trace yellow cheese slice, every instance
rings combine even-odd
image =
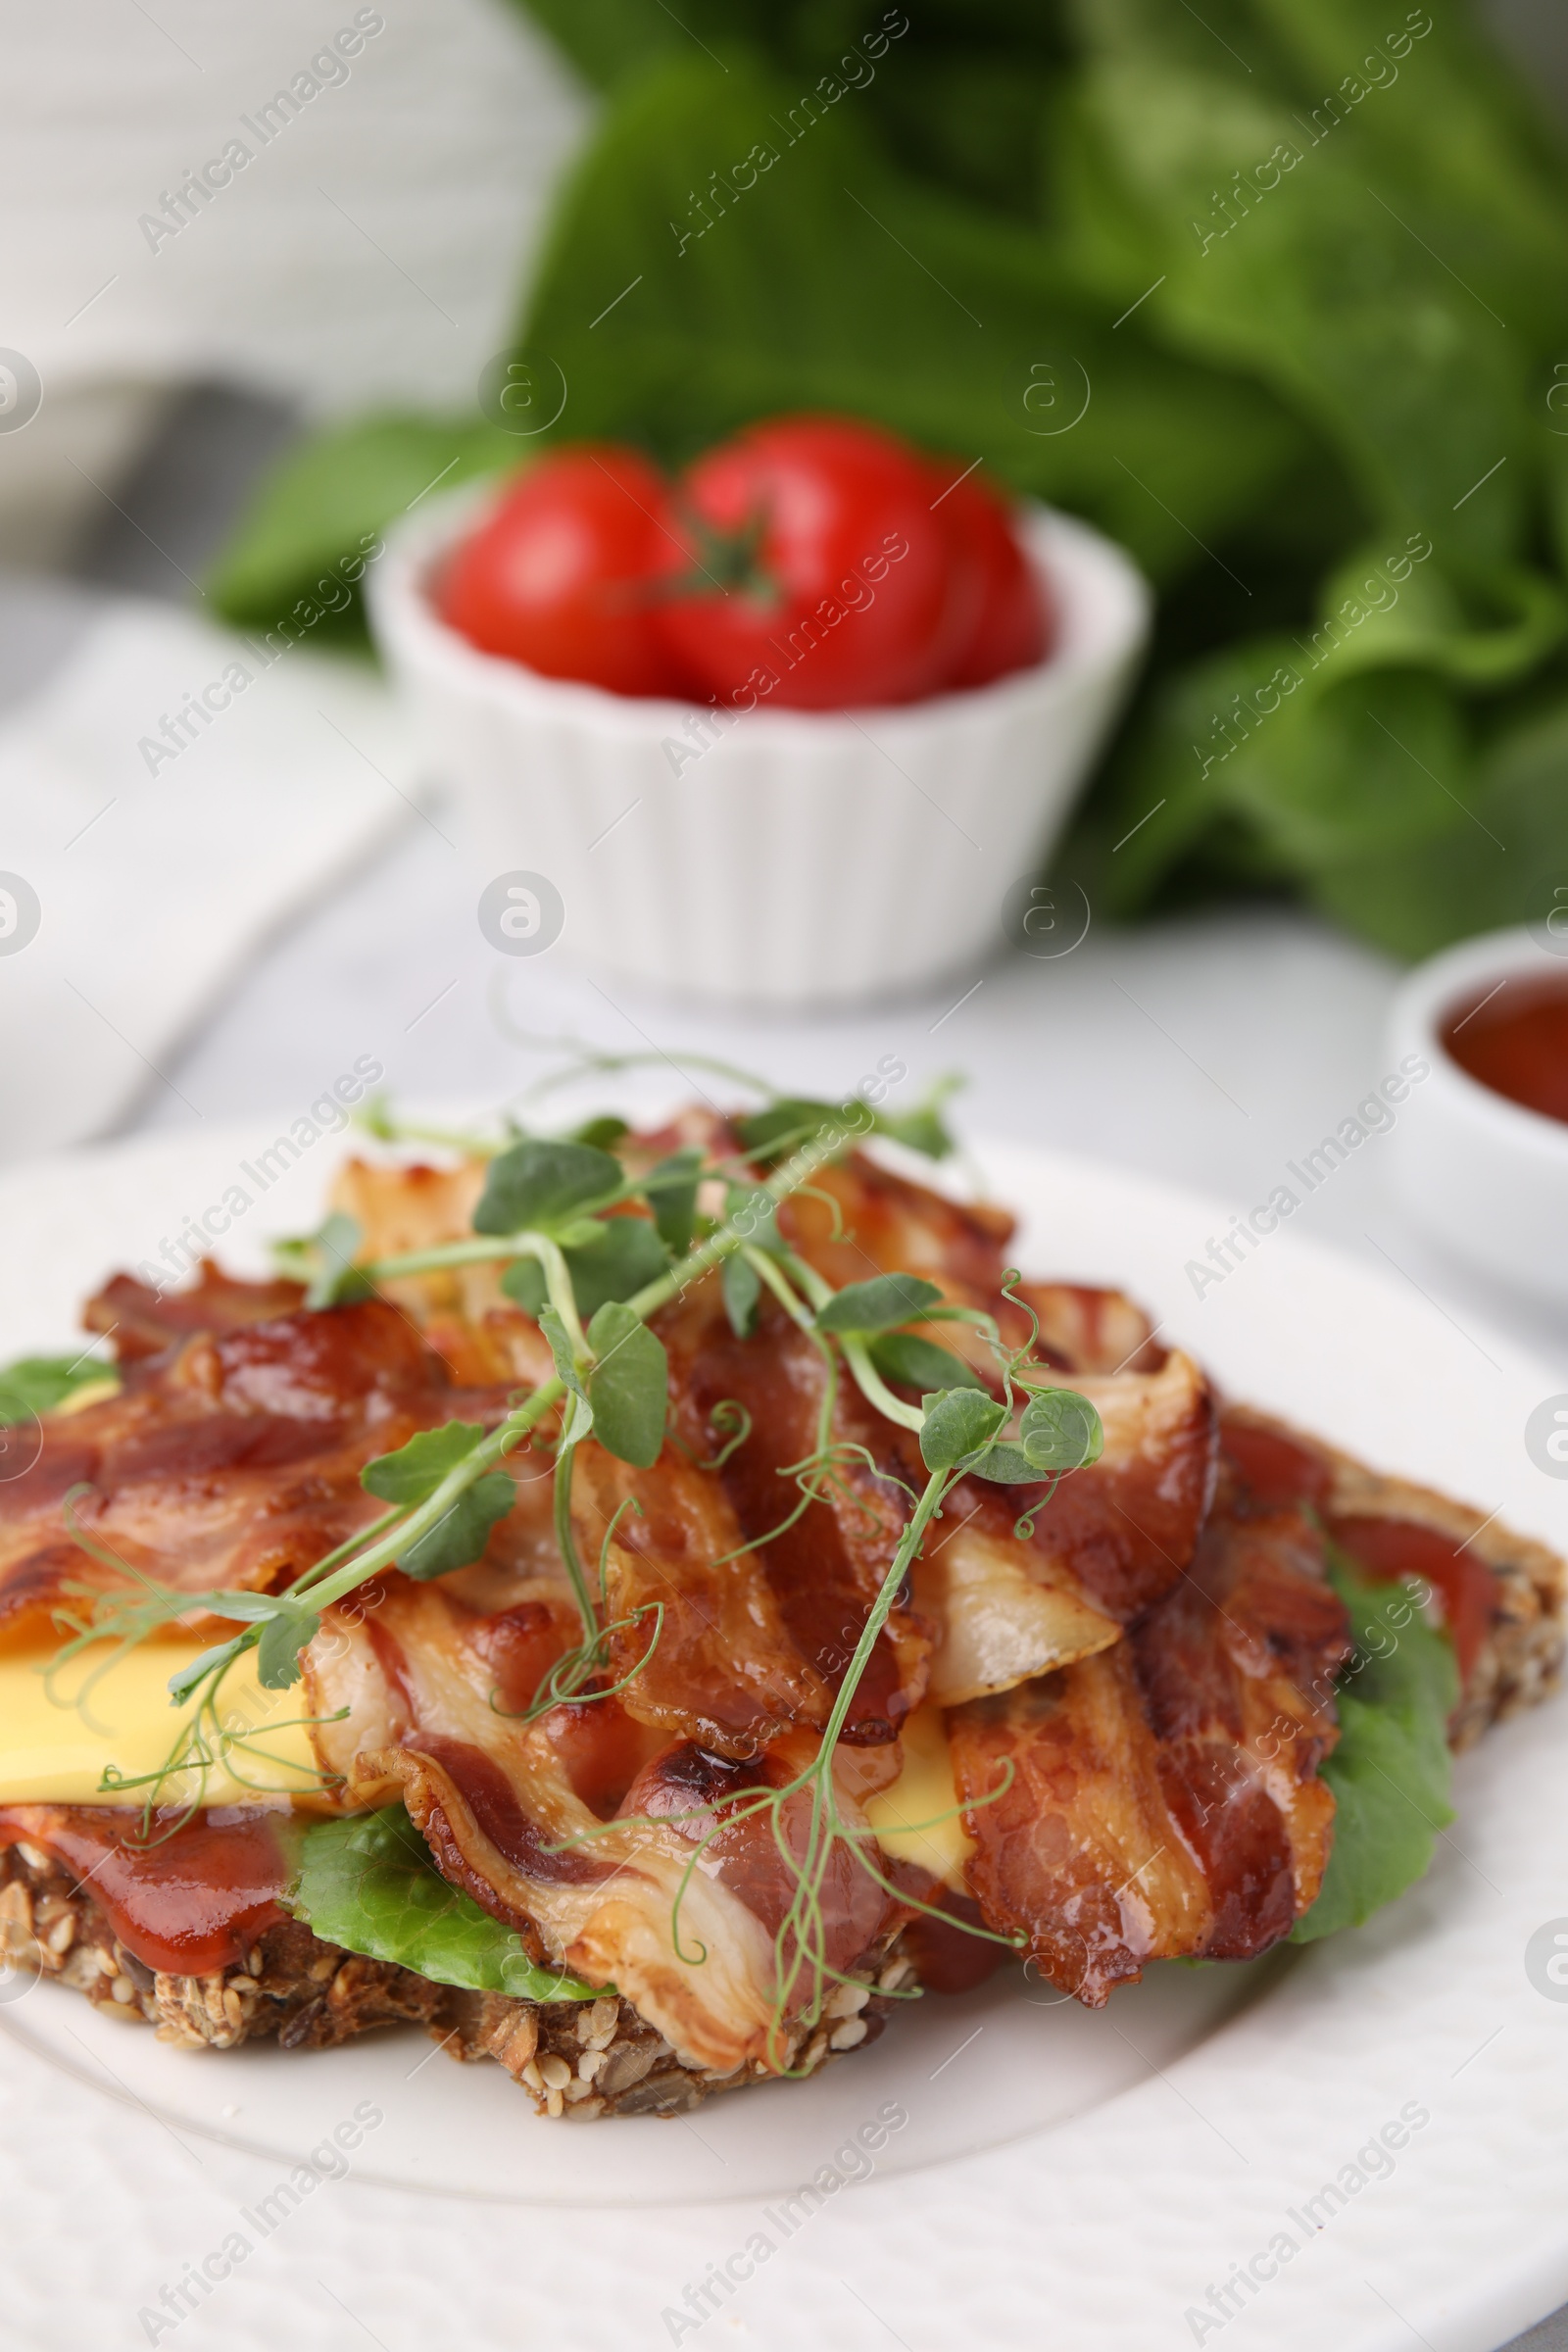
[[[204,1645],[164,1642],[145,1642],[112,1660],[108,1642],[92,1646],[50,1674],[54,1650],[30,1648],[0,1655],[0,1803],[60,1803],[141,1806],[150,1792],[146,1785],[104,1789],[101,1776],[112,1765],[125,1781],[158,1771],[194,1716],[194,1706],[172,1704],[168,1678]],[[310,1733],[301,1720],[309,1707],[300,1685],[285,1690],[266,1690],[256,1677],[254,1651],[233,1664],[220,1693],[219,1716],[224,1737],[208,1770],[173,1773],[156,1793],[159,1804],[230,1805],[316,1791],[320,1785]]]
[[[956,1890],[965,1891],[964,1864],[976,1848],[965,1830],[954,1779],[943,1709],[927,1703],[911,1715],[901,1731],[904,1764],[900,1777],[885,1789],[865,1799],[864,1809],[883,1852],[914,1862]]]

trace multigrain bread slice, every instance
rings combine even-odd
[[[1442,1538],[1456,1553],[1468,1552],[1491,1571],[1494,1587],[1490,1611],[1449,1730],[1450,1744],[1458,1751],[1471,1746],[1487,1729],[1549,1694],[1560,1681],[1565,1649],[1565,1613],[1568,1609],[1568,1563],[1539,1541],[1515,1533],[1495,1516],[1401,1478],[1385,1474],[1278,1419],[1245,1406],[1227,1406],[1224,1427],[1257,1431],[1276,1437],[1322,1466],[1325,1482],[1319,1506],[1330,1524],[1374,1520],[1412,1525]]]
[[[93,1895],[39,1848],[20,1842],[0,1852],[0,1946],[15,1972],[79,1990],[107,2015],[152,2024],[160,2039],[178,2047],[229,2050],[249,2040],[275,2038],[283,2049],[330,2048],[377,2026],[421,2025],[455,2059],[497,2061],[544,2115],[586,2120],[610,2114],[676,2115],[767,2074],[763,2067],[722,2076],[688,2066],[628,2003],[612,1992],[592,2002],[541,2003],[441,1985],[395,1964],[379,1962],[324,1942],[299,1922],[265,1929],[235,1966],[201,1977],[155,1972],[123,1946]],[[793,2056],[792,2071],[814,2074],[839,2055],[874,2039],[914,1968],[894,1941],[830,1994],[822,2022]]]

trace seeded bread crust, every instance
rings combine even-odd
[[[627,2001],[610,1993],[593,2002],[541,2003],[444,1986],[403,1968],[347,1952],[291,1921],[265,1930],[236,1966],[202,1977],[156,1972],[125,1949],[96,1899],[41,1849],[21,1842],[0,1853],[0,1948],[14,1970],[77,1989],[108,2015],[153,2025],[160,2039],[183,2048],[233,2049],[248,2040],[272,2037],[285,2049],[329,2048],[379,2026],[420,2024],[455,2059],[500,2063],[543,2116],[588,2120],[610,2114],[679,2115],[710,2096],[768,2076],[760,2065],[722,2076],[688,2066]],[[909,1984],[914,1969],[891,1939],[853,1983],[834,1988],[821,2023],[809,2035],[797,2035],[791,2070],[807,2075],[878,2035],[897,1992]]]
[[[1497,1589],[1492,1624],[1448,1731],[1456,1751],[1472,1746],[1491,1726],[1546,1697],[1559,1684],[1563,1667],[1568,1597],[1568,1563],[1540,1542],[1519,1535],[1478,1509],[1399,1478],[1385,1475],[1279,1420],[1249,1408],[1229,1407],[1227,1419],[1277,1435],[1328,1464],[1334,1476],[1327,1508],[1334,1518],[1375,1517],[1413,1522],[1467,1546],[1493,1571]]]

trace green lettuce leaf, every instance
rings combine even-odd
[[[1304,1943],[1363,1922],[1427,1873],[1438,1834],[1454,1817],[1449,1798],[1451,1764],[1446,1726],[1459,1695],[1458,1675],[1450,1641],[1426,1623],[1403,1583],[1367,1583],[1344,1556],[1330,1551],[1329,1576],[1349,1610],[1355,1652],[1336,1690],[1342,1739],[1321,1769],[1337,1805],[1332,1853],[1317,1899],[1293,1932],[1292,1940]]]
[[[930,0],[913,14],[857,0],[686,0],[676,15],[636,0],[524,0],[527,14],[546,29],[594,87],[607,90],[626,85],[666,56],[678,59],[696,42],[718,62],[733,65],[750,51],[764,53],[799,92],[813,90],[824,71],[839,68],[903,162],[925,176],[1029,219],[1040,206],[1040,156],[1053,79],[1066,53],[1062,0]]]
[[[402,1803],[371,1814],[318,1823],[303,1838],[297,1879],[287,1898],[288,1907],[322,1939],[378,1960],[402,1965],[437,1983],[537,2001],[594,1999],[598,1989],[529,1960],[515,1932],[507,1929],[442,1877]]]
[[[26,1357],[0,1369],[0,1427],[53,1410],[79,1391],[91,1386],[117,1382],[114,1366],[79,1352],[69,1358]]]
[[[1267,391],[1141,335],[1141,313],[1116,331],[1117,307],[1085,285],[1057,242],[896,167],[854,91],[806,106],[800,81],[735,62],[726,73],[699,56],[672,58],[613,98],[593,144],[566,179],[519,340],[552,354],[573,388],[561,433],[629,435],[677,461],[753,418],[801,407],[870,416],[928,446],[984,458],[1016,485],[1093,515],[1166,577],[1191,564],[1194,532],[1208,540],[1270,502],[1308,442],[1293,416]],[[717,157],[749,182],[706,231],[692,194],[707,187]],[[594,327],[595,306],[631,289]]]
[[[332,428],[293,452],[252,504],[212,586],[232,618],[320,642],[359,626],[357,578],[383,531],[431,491],[520,463],[562,438],[625,437],[672,466],[754,418],[804,408],[861,415],[1093,521],[1128,546],[1164,592],[1144,706],[1055,860],[1109,917],[1128,920],[1222,893],[1290,893],[1396,955],[1416,956],[1464,934],[1540,916],[1567,875],[1568,175],[1562,142],[1467,3],[1386,12],[1360,0],[930,0],[916,12],[831,0],[518,0],[605,97],[586,146],[564,179],[515,340],[552,358],[570,389],[558,429],[515,440],[480,416],[379,416]],[[1418,534],[1432,549],[1399,596],[1320,662],[1324,632]],[[1304,655],[1301,689],[1259,727],[1251,697]],[[941,1126],[917,1112],[905,1141],[940,1152]]]
[[[378,561],[382,532],[435,490],[445,493],[473,478],[525,463],[533,444],[471,416],[447,417],[382,414],[334,426],[291,451],[252,499],[207,586],[220,612],[242,627],[296,636],[304,629],[312,645],[341,650],[365,643],[360,585],[366,566]]]

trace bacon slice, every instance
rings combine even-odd
[[[589,1442],[578,1454],[573,1486],[574,1530],[585,1560],[596,1561],[612,1523],[617,1527],[607,1555],[607,1616],[612,1623],[663,1606],[661,1626],[649,1613],[614,1637],[612,1646],[613,1680],[636,1672],[621,1700],[635,1720],[681,1734],[718,1755],[751,1758],[795,1723],[823,1724],[832,1705],[832,1689],[791,1637],[760,1554],[748,1551],[741,1525],[719,1479],[696,1470],[669,1450],[651,1471],[636,1471]]]
[[[969,1877],[988,1926],[1024,1932],[1041,1972],[1089,2006],[1101,2006],[1115,1984],[1138,1979],[1149,1960],[1178,1956],[1254,1957],[1285,1934],[1316,1895],[1328,1855],[1334,1802],[1316,1768],[1336,1740],[1332,1676],[1349,1649],[1345,1612],[1321,1574],[1321,1539],[1298,1512],[1254,1517],[1221,1514],[1206,1529],[1192,1570],[1114,1648],[1046,1678],[959,1708],[949,1721],[956,1777],[976,1844]]]
[[[1095,1404],[1104,1429],[1104,1451],[1088,1469],[1072,1471],[1045,1503],[1050,1487],[994,1487],[983,1480],[965,1480],[944,1513],[969,1530],[954,1544],[1007,1551],[1050,1603],[1064,1647],[1060,1658],[1044,1658],[1034,1671],[1102,1646],[1097,1628],[1118,1628],[1172,1589],[1192,1561],[1215,1485],[1215,1406],[1208,1383],[1188,1354],[1174,1353],[1157,1370],[1074,1378],[1072,1385]],[[933,1562],[943,1557],[943,1540],[935,1539],[916,1576],[922,1606],[937,1606]],[[920,1481],[919,1449],[898,1432],[890,1446],[907,1481]],[[975,1562],[973,1591],[989,1610],[999,1602],[999,1584]],[[1047,1630],[1043,1599],[1034,1604],[1034,1634],[1021,1621],[1014,1633],[1022,1647]],[[1019,1516],[1031,1517],[1035,1533],[1022,1544],[1012,1538]],[[956,1627],[949,1640],[964,1645],[972,1636]]]
[[[1217,1443],[1214,1401],[1207,1382],[1191,1357],[1172,1352],[1157,1371],[1076,1377],[1073,1384],[1099,1410],[1104,1430],[1104,1449],[1097,1462],[1065,1479],[1036,1518],[1033,1543],[1042,1555],[1071,1574],[1092,1605],[1123,1624],[1172,1588],[1192,1560],[1214,1489]]]
[[[501,1291],[501,1263],[486,1262],[389,1280],[381,1294],[413,1318],[459,1384],[480,1386],[512,1379],[536,1385],[552,1376],[553,1362],[539,1328]],[[400,1256],[471,1234],[471,1215],[484,1186],[487,1162],[474,1157],[450,1168],[370,1162],[355,1157],[340,1166],[330,1191],[331,1207],[352,1217],[361,1231],[360,1259]]]
[[[1025,1280],[1016,1285],[1016,1295],[1032,1308],[1040,1324],[1037,1353],[1065,1371],[1084,1376],[1157,1371],[1165,1352],[1153,1343],[1152,1329],[1145,1312],[1121,1292],[1109,1288]]]
[[[39,1456],[27,1471],[0,1486],[0,1623],[45,1612],[58,1603],[68,1583],[104,1590],[133,1583],[133,1569],[177,1588],[279,1589],[376,1515],[380,1507],[359,1485],[366,1461],[458,1412],[491,1425],[505,1410],[504,1393],[453,1390],[444,1368],[402,1315],[377,1300],[321,1313],[300,1311],[256,1321],[241,1298],[225,1328],[189,1337],[157,1358],[132,1354],[122,1392],[63,1418],[44,1420]],[[75,1521],[127,1567],[123,1577],[79,1547],[66,1523],[66,1496],[79,1486]]]
[[[162,1293],[125,1274],[115,1275],[83,1308],[83,1328],[114,1341],[117,1357],[122,1364],[142,1360],[196,1333],[220,1333],[287,1314],[303,1304],[305,1287],[292,1281],[252,1282],[231,1278],[211,1260],[202,1260],[193,1286]]]
[[[791,1472],[817,1454],[827,1375],[821,1352],[769,1301],[752,1339],[736,1340],[710,1283],[679,1318],[661,1321],[688,1426],[713,1459],[725,1441],[714,1413],[721,1403],[738,1403],[750,1417],[750,1431],[715,1474],[739,1528],[739,1540],[752,1545],[788,1639],[815,1678],[821,1700],[807,1720],[820,1725],[838,1690],[896,1553],[910,1507],[891,1425],[864,1409],[858,1392],[843,1383],[827,1432],[831,1445],[860,1451],[839,1457],[823,1497],[798,1512],[803,1497]],[[857,1690],[844,1735],[852,1743],[878,1744],[896,1738],[897,1727],[923,1696],[930,1631],[906,1607],[895,1606]]]
[[[1319,1532],[1297,1512],[1250,1517],[1233,1506],[1210,1523],[1193,1572],[1135,1630],[1131,1639],[1149,1720],[1160,1745],[1162,1781],[1173,1815],[1202,1865],[1215,1911],[1206,1952],[1218,1958],[1250,1958],[1286,1932],[1317,1895],[1331,1843],[1334,1804],[1316,1769],[1338,1740],[1333,1679],[1351,1651],[1344,1604],[1323,1578]]]
[[[1322,1515],[1331,1535],[1367,1578],[1420,1578],[1436,1595],[1460,1667],[1463,1694],[1448,1727],[1450,1745],[1462,1751],[1491,1724],[1539,1698],[1554,1686],[1562,1667],[1564,1608],[1568,1578],[1563,1562],[1545,1546],[1511,1530],[1498,1515],[1372,1469],[1315,1438],[1234,1402],[1225,1409],[1221,1438],[1232,1474],[1251,1495],[1267,1500],[1304,1499]]]
[[[1138,1977],[1146,1959],[1200,1949],[1210,1914],[1200,1871],[1176,1831],[1162,1794],[1156,1744],[1143,1708],[1132,1653],[1125,1643],[1083,1663],[959,1709],[949,1724],[955,1775],[977,1849],[968,1874],[988,1926],[1026,1934],[1030,1957],[1051,1981],[1089,2006],[1102,2006],[1113,1984]]]
[[[707,1843],[703,1867],[741,1899],[776,1940],[785,1925],[808,1855],[811,1799],[803,1789],[782,1800],[776,1814],[757,1811],[726,1822],[737,1801],[766,1788],[782,1788],[811,1753],[813,1742],[799,1740],[782,1741],[766,1757],[746,1765],[710,1755],[692,1742],[677,1742],[653,1761],[628,1791],[621,1809],[626,1818],[666,1818],[689,1847]],[[820,1936],[804,1956],[808,1990],[814,1962],[846,1974],[863,1961],[900,1908],[861,1865],[845,1839],[836,1838],[829,1851],[818,1888]],[[802,1961],[795,1938],[786,1934],[781,1957],[786,1973]],[[841,1776],[837,1792],[858,1826],[861,1818]],[[781,1837],[794,1861],[783,1866],[778,1845]]]
[[[1003,1296],[1006,1250],[1017,1221],[994,1203],[957,1203],[855,1152],[819,1174],[812,1194],[793,1199],[781,1209],[780,1226],[803,1256],[838,1288],[881,1272],[913,1272],[937,1284],[951,1301],[995,1314],[1006,1344],[1019,1347],[1031,1334],[1023,1308]],[[1155,1369],[1160,1359],[1146,1314],[1118,1291],[1062,1283],[1023,1282],[1013,1287],[1039,1319],[1039,1354],[1059,1369],[1085,1374]],[[943,1329],[943,1341],[987,1375],[996,1361],[980,1335],[958,1324]]]
[[[990,1203],[960,1203],[898,1175],[857,1152],[819,1172],[810,1194],[792,1197],[780,1210],[780,1226],[793,1245],[836,1289],[888,1270],[917,1274],[972,1303],[988,1304],[999,1292],[1004,1271],[1003,1248],[1015,1229],[1012,1214]]]
[[[393,1576],[375,1611],[338,1612],[329,1636],[312,1646],[311,1704],[322,1717],[349,1710],[318,1735],[326,1761],[349,1776],[355,1800],[364,1805],[401,1794],[445,1874],[517,1933],[534,1956],[618,1988],[689,2063],[714,2072],[774,2071],[788,2061],[796,2037],[773,2035],[774,1936],[794,1886],[765,1823],[741,1826],[692,1870],[693,1849],[722,1796],[792,1768],[794,1756],[747,1767],[656,1738],[652,1752],[627,1742],[628,1788],[596,1789],[609,1817],[588,1803],[566,1769],[575,1720],[614,1708],[612,1698],[555,1709],[531,1724],[511,1721],[492,1704],[480,1646],[442,1586],[415,1587]],[[850,1967],[880,1939],[892,1908],[867,1875],[837,1857],[822,1897],[828,1948],[836,1965]],[[840,1797],[855,1827],[864,1822],[847,1787]]]

